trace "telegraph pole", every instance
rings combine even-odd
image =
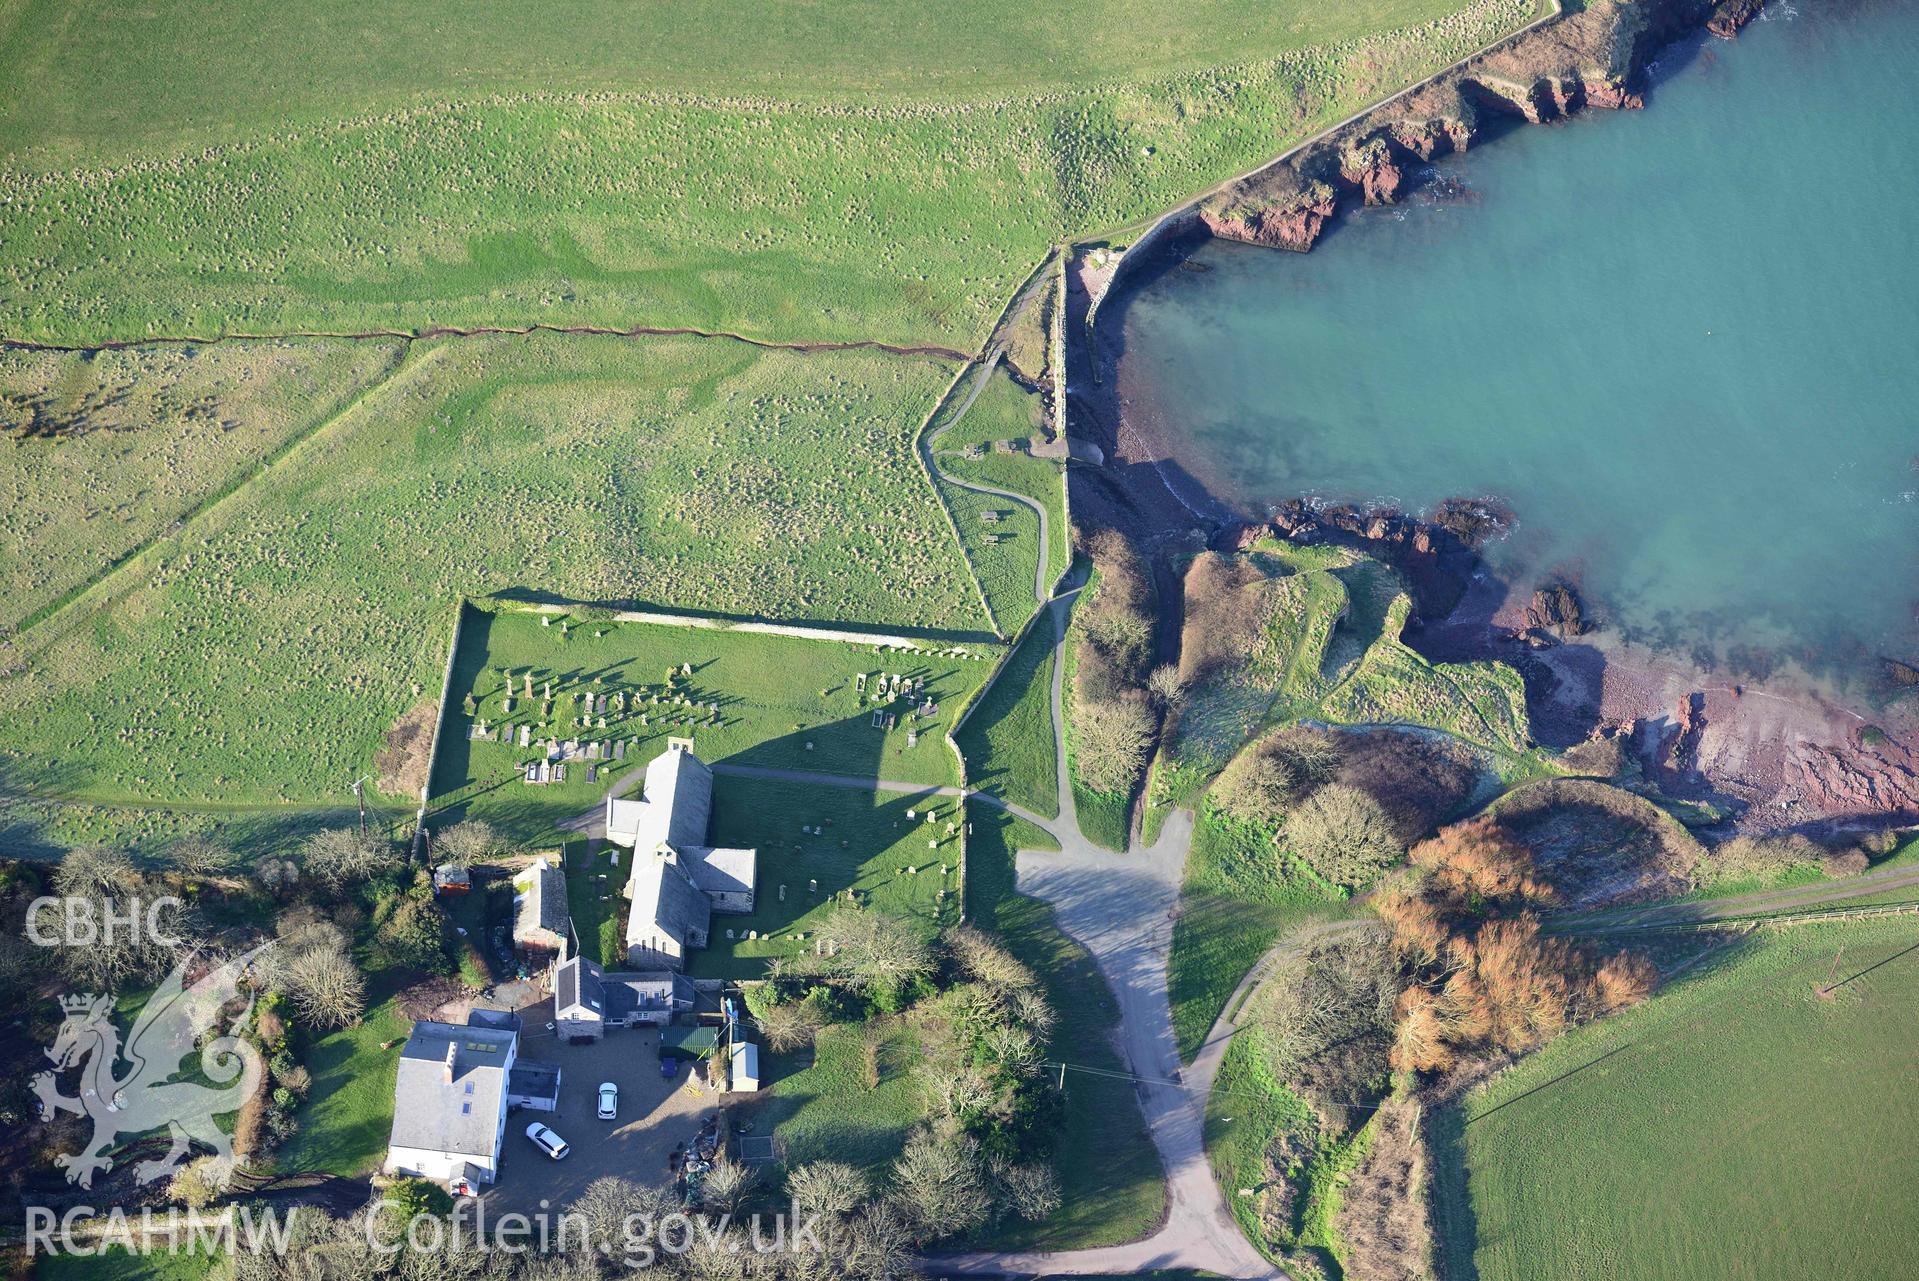
[[[366,831],[366,808],[363,789],[366,782],[370,780],[370,776],[365,776],[351,784],[351,789],[356,798],[359,818],[359,833],[364,838]]]

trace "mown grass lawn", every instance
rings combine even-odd
[[[117,1248],[103,1251],[96,1256],[57,1254],[42,1255],[34,1259],[31,1274],[39,1281],[200,1281],[208,1276],[219,1262],[219,1255],[184,1249],[176,1253],[168,1252],[162,1244],[158,1249],[142,1253],[133,1253]]]
[[[1053,1159],[1063,1193],[1063,1208],[1044,1224],[1005,1224],[989,1243],[996,1248],[1076,1249],[1136,1240],[1153,1231],[1165,1213],[1163,1170],[1143,1122],[1132,1086],[1124,1079],[1068,1071],[1063,1127]],[[1014,857],[1016,850],[1057,848],[1045,832],[977,800],[968,807],[971,825],[968,897],[969,920],[999,935],[1008,947],[1040,976],[1059,1021],[1051,1042],[1052,1057],[1108,1073],[1125,1069],[1111,1042],[1119,1018],[1116,1004],[1091,955],[1057,928],[1050,906],[1015,892]]]
[[[812,952],[820,924],[835,908],[835,895],[851,890],[861,903],[932,935],[959,920],[961,901],[961,833],[947,829],[962,820],[957,799],[723,776],[715,781],[713,835],[716,845],[757,848],[759,855],[755,911],[747,915],[713,915],[710,946],[693,954],[688,971],[699,977],[755,977],[768,957]]]
[[[490,609],[484,603],[465,612],[454,694],[434,786],[436,827],[467,817],[484,818],[520,841],[537,841],[556,821],[589,810],[665,748],[667,738],[689,738],[706,762],[797,769],[934,785],[956,783],[958,766],[944,737],[968,695],[989,672],[998,647],[925,641],[919,653],[881,645],[623,621],[577,613],[561,617]],[[523,725],[532,744],[552,740],[625,744],[622,759],[573,760],[564,783],[526,785],[518,770],[544,750],[518,744]],[[876,696],[882,676],[923,681],[914,697]],[[475,741],[467,736],[482,721],[491,737]],[[894,719],[892,728],[872,724],[875,713]],[[929,699],[936,707],[929,716],[917,712]]]
[[[1904,1274],[1919,1248],[1919,1210],[1907,1190],[1911,1151],[1919,1138],[1919,1105],[1911,1090],[1911,1010],[1919,992],[1919,929],[1908,919],[1758,933],[1634,1010],[1575,1031],[1469,1095],[1439,1120],[1439,1235],[1454,1272],[1490,1281],[1551,1276],[1564,1279],[1638,1277],[1694,1281],[1763,1277],[1878,1278]],[[1814,987],[1853,975],[1828,1001],[1815,996]]]
[[[549,336],[418,345],[396,375],[211,511],[153,544],[95,594],[7,644],[9,728],[0,762],[12,790],[115,803],[340,804],[348,784],[369,772],[384,732],[405,712],[437,699],[458,596],[529,592],[731,614],[986,634],[976,591],[911,444],[920,415],[945,378],[943,363],[851,353],[796,356],[690,339],[632,340]]]
[[[382,1050],[382,1042],[406,1038],[412,1028],[393,995],[387,994],[369,1007],[359,1024],[325,1034],[311,1043],[301,1058],[313,1078],[307,1098],[297,1115],[300,1130],[274,1156],[280,1173],[319,1172],[351,1177],[376,1170],[383,1160],[391,1130],[400,1046]],[[381,998],[377,983],[369,997]]]
[[[1059,810],[1057,749],[1050,708],[1055,634],[1051,619],[1041,618],[1031,627],[993,685],[983,695],[955,737],[966,760],[968,785],[994,794],[1048,818],[1056,818]]]
[[[898,1156],[909,1131],[925,1117],[924,1088],[918,1077],[920,1042],[907,1018],[887,1018],[864,1024],[839,1024],[820,1030],[812,1050],[770,1056],[769,1096],[756,1120],[762,1115],[783,1147],[786,1168],[821,1159],[846,1162],[869,1171],[878,1171]],[[865,1046],[869,1037],[879,1044],[880,1081],[876,1088],[867,1083]]]

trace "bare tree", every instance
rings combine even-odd
[[[788,1001],[768,1008],[756,1021],[769,1048],[781,1052],[797,1049],[812,1042],[823,1022],[816,1006],[807,1001]]]
[[[724,1158],[712,1164],[700,1186],[701,1205],[713,1212],[731,1215],[737,1212],[750,1194],[756,1181],[756,1170],[751,1166]]]
[[[1337,885],[1360,887],[1370,884],[1405,852],[1393,819],[1375,799],[1355,787],[1334,783],[1316,790],[1286,821],[1283,838],[1287,847],[1306,861],[1321,876]]]
[[[491,825],[479,820],[469,820],[454,825],[436,834],[431,847],[434,858],[440,861],[461,864],[470,864],[482,862],[499,854],[505,847],[505,843]]]
[[[362,833],[352,828],[323,830],[310,837],[304,847],[306,874],[321,883],[335,889],[366,880],[397,865],[399,860],[395,847],[377,832]]]
[[[282,977],[284,989],[304,1019],[312,1026],[325,1030],[347,1026],[357,1022],[365,1007],[365,983],[357,968],[345,952],[331,947],[313,947],[294,955],[285,962]]]
[[[190,925],[182,902],[150,883],[125,852],[98,847],[84,847],[71,851],[53,873],[53,887],[61,902],[42,905],[37,921],[40,932],[61,940],[54,948],[60,966],[74,982],[97,991],[117,990],[127,983],[153,979],[172,965],[177,951],[190,947]]]
[[[1037,984],[1033,972],[990,936],[971,924],[963,924],[949,928],[942,936],[942,942],[957,967],[968,977],[982,983],[1011,988],[1028,988]]]
[[[868,1200],[870,1189],[866,1176],[855,1167],[841,1162],[822,1161],[800,1165],[790,1172],[787,1179],[787,1191],[795,1207],[803,1213],[839,1218],[850,1216]]]
[[[893,1168],[893,1196],[921,1242],[932,1242],[961,1234],[985,1224],[994,1210],[993,1190],[987,1170],[979,1154],[977,1141],[964,1133],[941,1138],[926,1129],[913,1134]]]
[[[1077,706],[1077,740],[1076,771],[1083,784],[1097,792],[1110,794],[1129,791],[1143,770],[1155,727],[1154,718],[1143,700],[1135,696]]]
[[[1029,1222],[1043,1221],[1056,1212],[1063,1202],[1056,1175],[1050,1167],[1042,1164],[1017,1165],[996,1163],[992,1169],[997,1186],[997,1200],[1001,1211]]]
[[[207,836],[189,836],[175,842],[167,848],[166,857],[177,870],[190,877],[207,878],[220,875],[231,870],[237,858],[232,848],[223,842]]]
[[[828,972],[842,974],[864,985],[909,980],[931,972],[934,964],[932,952],[927,940],[905,923],[878,911],[843,908],[833,913],[821,928],[821,938],[834,946],[825,966]]]
[[[658,1222],[661,1217],[679,1208],[677,1202],[662,1189],[618,1176],[604,1176],[591,1182],[568,1209],[585,1222],[591,1246],[607,1258],[620,1258],[643,1243],[631,1237],[642,1225]]]
[[[1178,710],[1184,706],[1188,693],[1187,683],[1182,679],[1176,666],[1168,664],[1155,668],[1149,676],[1147,686],[1148,693],[1154,703],[1163,713]]]

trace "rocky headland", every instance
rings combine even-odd
[[[1269,168],[1202,201],[1196,212],[1200,222],[1213,236],[1299,252],[1309,250],[1344,204],[1391,205],[1409,189],[1411,167],[1470,147],[1502,120],[1547,123],[1588,108],[1635,109],[1643,105],[1640,89],[1646,66],[1669,43],[1701,28],[1731,39],[1760,9],[1762,0],[1596,0],[1533,28],[1375,110]]]

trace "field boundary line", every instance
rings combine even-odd
[[[635,326],[626,328],[587,324],[567,325],[535,323],[527,325],[430,326],[420,329],[377,328],[361,330],[292,330],[275,333],[236,331],[205,335],[157,335],[138,338],[100,340],[89,343],[61,343],[0,335],[0,348],[40,353],[79,354],[170,345],[211,346],[229,342],[263,342],[331,339],[349,341],[396,340],[412,342],[546,334],[627,339],[677,337],[734,342],[764,350],[806,355],[858,351],[874,351],[902,357],[924,357],[972,363],[979,357],[942,344],[924,343],[895,344],[873,339],[823,340],[783,340],[755,338],[738,332],[683,326]]]
[[[933,631],[868,632],[803,623],[784,623],[767,620],[730,619],[664,610],[612,609],[578,602],[509,600],[463,597],[464,602],[480,612],[529,614],[556,617],[583,613],[586,621],[603,620],[712,631],[741,632],[954,655],[982,648],[998,648],[1006,643],[1001,637],[984,637],[970,641]]]
[[[138,547],[117,558],[88,581],[23,620],[13,635],[23,641],[31,631],[43,627],[77,606],[167,542],[185,535],[190,527],[251,488],[254,483],[334,427],[360,411],[408,372],[433,359],[442,348],[429,351],[416,362],[411,359],[412,344],[402,344],[398,355],[386,371],[333,411],[265,456],[228,485],[209,496]],[[36,655],[47,646],[40,645],[26,652]],[[47,643],[60,639],[57,633]]]

